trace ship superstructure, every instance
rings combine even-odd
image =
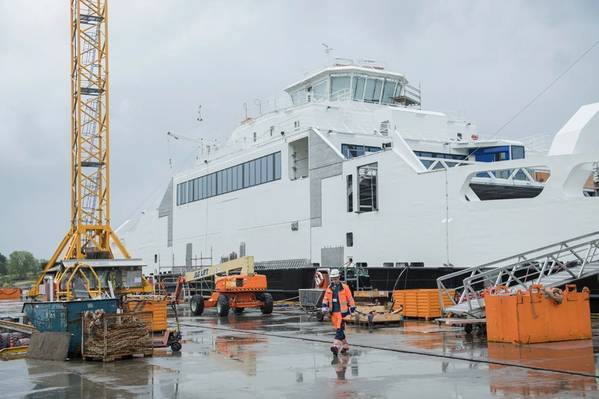
[[[254,118],[246,118],[221,148],[202,148],[195,166],[173,177],[160,203],[129,221],[119,232],[127,245],[149,265],[148,273],[176,267],[191,268],[207,257],[214,263],[245,255],[255,256],[256,267],[284,270],[351,263],[373,269],[412,267],[430,271],[475,265],[596,230],[599,223],[599,203],[594,196],[593,174],[599,154],[599,104],[584,106],[555,137],[548,155],[529,154],[522,142],[484,137],[471,122],[421,108],[421,91],[400,74],[387,71],[380,65],[346,62],[327,67],[286,88],[291,105]]]

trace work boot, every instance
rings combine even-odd
[[[339,351],[337,347],[335,346],[331,346],[330,351],[331,349],[331,351],[335,357],[338,355],[338,351]]]
[[[342,347],[341,352],[342,354],[346,354],[349,350],[349,345],[346,339],[343,339],[342,342]]]

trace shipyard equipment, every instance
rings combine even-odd
[[[78,356],[81,352],[82,322],[82,314],[87,311],[94,311],[99,310],[111,314],[116,314],[118,307],[118,303],[117,299],[100,299],[88,300],[87,299],[72,301],[42,302],[32,302],[24,303],[23,310],[32,325],[36,327],[39,332],[61,332],[70,334],[69,349],[70,356]]]
[[[599,231],[588,234],[508,257],[492,262],[444,275],[437,280],[440,305],[443,313],[472,318],[485,317],[485,294],[489,288],[505,286],[513,293],[520,291],[527,291],[533,284],[542,285],[546,288],[559,287],[599,274]],[[459,280],[463,283],[456,287],[449,286],[450,282]]]
[[[266,292],[267,286],[266,276],[254,273],[253,257],[247,256],[193,272],[187,273],[185,277],[180,278],[178,282],[175,297],[179,299],[187,285],[188,290],[195,285],[194,291],[190,299],[190,308],[193,315],[201,315],[206,307],[216,307],[217,314],[222,317],[226,317],[231,309],[237,314],[241,314],[245,308],[260,308],[263,314],[271,314],[273,309],[273,300],[271,294]],[[208,299],[204,299],[204,293],[210,292]]]
[[[88,291],[94,294],[88,298],[101,296],[103,290],[111,296],[130,293],[151,292],[152,288],[142,276],[142,262],[133,260],[111,227],[110,211],[109,82],[108,61],[107,0],[70,0],[71,77],[71,213],[69,229],[28,294],[33,299],[72,299],[71,285],[77,280],[83,280]],[[94,285],[87,284],[92,280],[102,282]],[[99,272],[96,267],[102,269],[103,275],[98,278]]]
[[[565,286],[583,279],[599,275],[599,231],[584,235],[518,254],[485,264],[457,271],[437,278],[439,303],[443,314],[451,316],[437,320],[449,325],[462,325],[467,333],[473,332],[473,325],[478,325],[484,332],[487,322],[487,310],[494,311],[497,307],[487,308],[487,299],[501,290],[504,295],[521,295],[535,286],[541,286],[547,289]],[[453,281],[463,281],[455,287]],[[535,297],[530,293],[528,297]]]
[[[142,313],[150,314],[152,318],[150,329],[154,347],[170,347],[173,352],[178,352],[182,349],[181,341],[182,335],[181,333],[176,304],[169,296],[157,295],[128,295],[123,304],[123,309],[125,312]],[[168,327],[168,307],[170,306],[175,318],[175,330]]]

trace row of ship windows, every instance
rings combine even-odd
[[[341,149],[342,154],[348,159],[364,155],[370,153],[381,151],[382,149],[381,147],[361,145],[347,144],[342,144]]]
[[[442,153],[428,152],[418,151],[414,151],[415,155],[419,157],[438,158],[448,159],[461,160],[465,160],[469,157],[467,155],[453,154]]]
[[[269,182],[281,179],[281,152],[276,152],[247,162],[200,177],[186,181],[177,185],[177,205],[182,205],[187,203],[204,199]]]

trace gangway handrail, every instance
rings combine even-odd
[[[450,308],[462,304],[467,304],[461,309],[470,314],[480,314],[484,306],[483,292],[487,289],[502,285],[509,287],[512,292],[518,290],[526,290],[534,283],[546,283],[554,286],[564,282],[575,280],[585,276],[585,272],[599,275],[599,267],[588,271],[587,265],[591,263],[599,265],[599,231],[583,235],[473,267],[447,274],[438,278],[437,283],[441,308],[445,312]],[[447,287],[447,280],[462,278],[462,285],[455,287]],[[449,298],[452,305],[448,307],[444,305],[444,296]],[[454,291],[454,295],[449,294]]]

